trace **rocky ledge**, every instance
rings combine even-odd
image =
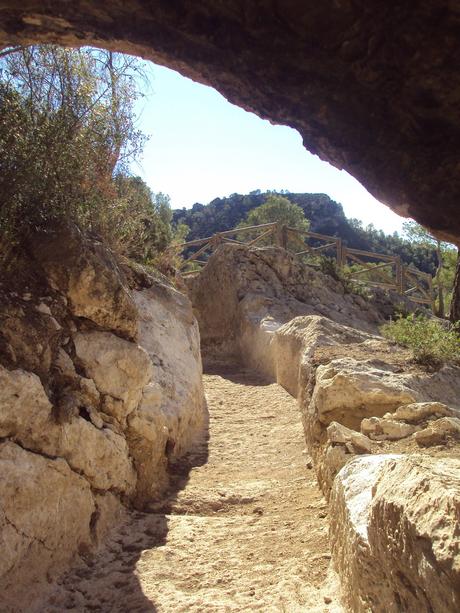
[[[168,485],[168,466],[186,453],[203,434],[206,422],[198,328],[189,300],[163,280],[154,278],[118,259],[98,241],[80,235],[78,231],[61,228],[33,238],[28,254],[21,254],[1,283],[0,332],[0,532],[4,545],[0,567],[1,610],[16,609],[36,599],[44,582],[52,581],[77,554],[84,556],[97,546],[127,506],[142,507],[158,497]]]

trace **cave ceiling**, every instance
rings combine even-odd
[[[48,41],[73,46],[88,44],[136,54],[171,68],[195,80],[216,88],[231,102],[270,121],[291,126],[300,132],[306,148],[335,166],[353,174],[374,196],[401,214],[413,217],[444,238],[460,244],[460,74],[460,2],[454,0],[185,0],[0,0],[0,47]]]

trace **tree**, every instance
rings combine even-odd
[[[93,49],[70,50],[51,45],[40,45],[11,50],[2,56],[0,63],[0,230],[4,245],[17,243],[37,228],[46,228],[50,221],[63,218],[99,234],[127,254],[139,254],[140,237],[144,235],[148,225],[155,228],[160,246],[170,237],[166,228],[172,219],[168,201],[155,203],[152,193],[139,178],[129,177],[128,166],[142,151],[144,137],[135,127],[134,103],[139,96],[138,79],[142,73],[142,64],[136,58]]]
[[[301,207],[291,202],[285,197],[278,195],[269,195],[265,203],[250,211],[247,215],[244,221],[240,223],[240,227],[255,225],[259,225],[267,223],[280,222],[287,226],[301,230],[307,231],[309,228],[309,222],[306,218]]]
[[[276,194],[270,194],[263,204],[249,211],[245,219],[236,226],[242,228],[255,225],[259,225],[278,222],[285,226],[305,231],[309,229],[309,222],[305,217],[304,213],[301,207],[292,202],[286,197]],[[273,239],[262,239],[259,244],[266,244]],[[239,237],[248,239],[248,234],[244,233]],[[252,234],[249,236],[257,236]]]
[[[460,249],[457,254],[457,258],[455,276],[454,280],[453,287],[452,299],[450,309],[450,318],[451,322],[455,323],[460,321]]]
[[[424,246],[430,246],[435,248],[437,259],[437,267],[435,277],[435,286],[437,290],[438,302],[437,315],[441,317],[445,317],[446,311],[446,301],[445,290],[452,290],[453,284],[453,275],[451,274],[452,266],[452,254],[453,250],[450,244],[442,241],[428,232],[423,226],[414,221],[408,221],[403,224],[403,231],[408,240],[414,243]],[[450,263],[446,268],[446,259]]]

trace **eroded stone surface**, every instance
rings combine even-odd
[[[63,459],[51,459],[26,451],[11,441],[0,443],[0,527],[2,539],[2,554],[0,558],[0,590],[2,594],[2,609],[6,611],[19,611],[19,603],[24,596],[24,585],[27,585],[27,601],[33,601],[45,579],[51,580],[58,575],[74,556],[76,551],[88,549],[92,542],[90,522],[95,506],[88,482],[71,470]]]
[[[458,551],[460,545],[457,523],[459,500],[459,461],[452,459],[437,460],[421,456],[399,456],[378,455],[354,459],[341,470],[336,478],[330,499],[331,521],[331,542],[334,566],[341,577],[344,600],[350,610],[359,613],[371,610],[377,612],[389,611],[393,613],[418,610],[439,612],[457,610],[460,602],[459,576],[460,570]]]
[[[137,312],[126,279],[113,254],[100,242],[86,239],[76,228],[60,226],[33,237],[31,244],[31,250],[38,262],[43,268],[51,285],[66,297],[69,308],[73,315],[86,318],[103,328],[112,330],[128,338],[134,338],[137,330]]]
[[[144,506],[168,487],[169,463],[185,454],[207,425],[201,375],[198,328],[188,298],[144,273],[138,280],[125,263],[123,271],[106,248],[82,236],[79,250],[73,233],[67,250],[61,245],[61,262],[55,258],[60,249],[54,234],[48,242],[33,241],[31,248],[40,265],[27,254],[21,254],[24,260],[19,279],[8,276],[0,285],[0,438],[6,449],[14,449],[14,458],[3,461],[0,452],[0,514],[7,514],[0,521],[0,539],[7,542],[6,565],[0,569],[2,603],[13,603],[8,611],[28,610],[47,580],[64,571],[69,560],[89,553],[102,543],[108,530],[123,514],[124,506]],[[59,467],[59,480],[49,472]],[[22,292],[14,291],[16,283]]]
[[[430,423],[427,428],[420,431],[415,434],[415,440],[420,446],[427,447],[444,443],[449,439],[457,440],[460,439],[460,419],[453,417],[444,417]]]
[[[187,280],[190,296],[200,327],[202,346],[207,354],[217,350],[240,358],[253,368],[271,377],[279,370],[279,381],[291,389],[295,387],[296,373],[287,375],[288,364],[283,368],[283,360],[276,357],[277,352],[281,352],[283,339],[279,340],[279,349],[274,346],[274,339],[282,326],[300,316],[316,315],[347,326],[354,326],[363,332],[362,341],[377,332],[379,324],[384,321],[377,305],[367,302],[365,310],[355,295],[345,293],[342,284],[331,277],[305,265],[291,253],[278,248],[250,248],[227,244],[218,247],[199,276]],[[288,344],[296,339],[296,354],[288,357],[296,358],[300,346],[306,347],[308,339],[301,341],[302,332],[290,330],[291,339]],[[350,328],[348,332],[350,337],[357,338],[360,333]]]
[[[121,403],[107,401],[105,406],[107,412],[121,421],[138,405],[142,394],[142,389],[150,381],[153,371],[151,361],[147,353],[142,347],[106,332],[77,333],[73,339],[78,362],[84,368],[87,375],[94,380],[99,393],[108,395]]]

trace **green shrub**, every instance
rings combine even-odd
[[[49,45],[39,45],[4,52],[0,61],[0,266],[5,265],[22,245],[27,245],[31,234],[64,221],[77,226],[84,232],[96,235],[119,254],[142,263],[152,263],[175,238],[169,198],[161,193],[155,195],[140,178],[130,175],[129,164],[140,156],[145,139],[136,127],[135,104],[140,95],[138,86],[143,67],[137,59],[105,51],[86,49],[71,50]]]
[[[323,273],[328,275],[337,281],[341,283],[346,294],[353,294],[361,296],[364,300],[370,300],[371,296],[369,288],[362,283],[354,280],[348,276],[347,269],[340,269],[337,265],[336,261],[332,258],[323,256],[318,256],[319,264],[319,268]]]
[[[381,331],[383,336],[411,350],[415,361],[422,364],[435,366],[448,362],[460,363],[460,328],[459,324],[448,326],[434,319],[421,315],[411,314],[405,317],[401,317],[382,326]]]

